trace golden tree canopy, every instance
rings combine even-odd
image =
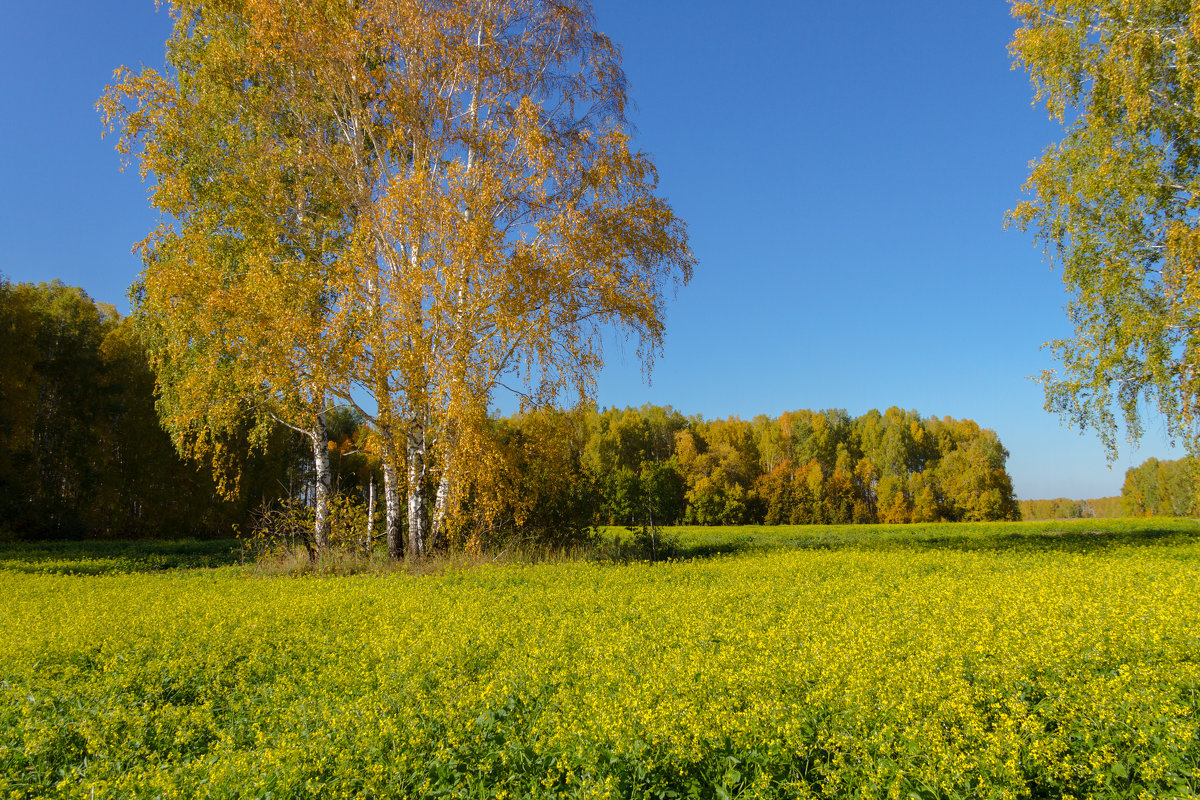
[[[590,5],[582,0],[180,0],[171,5],[177,22],[169,59],[174,75],[123,73],[102,102],[110,120],[123,124],[122,149],[140,148],[143,171],[155,177],[153,200],[169,220],[150,241],[145,298],[186,317],[179,327],[184,350],[217,336],[209,363],[237,364],[265,347],[271,354],[248,381],[278,387],[286,375],[367,408],[398,463],[400,438],[432,448],[446,464],[485,464],[475,435],[496,389],[506,386],[532,404],[546,403],[568,390],[590,393],[603,358],[602,334],[614,328],[637,339],[638,354],[649,363],[663,342],[665,293],[689,280],[694,262],[683,224],[657,192],[657,176],[649,156],[632,148],[625,118],[626,88],[617,47],[595,28]]]

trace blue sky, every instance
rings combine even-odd
[[[1027,76],[1011,69],[1006,46],[1014,28],[1003,0],[849,0],[839,3],[694,0],[593,0],[600,28],[621,44],[634,100],[638,145],[655,157],[662,192],[687,224],[699,263],[693,280],[669,306],[667,343],[647,386],[632,347],[614,343],[596,398],[601,405],[669,404],[687,414],[748,417],[802,408],[844,408],[853,414],[895,405],[928,415],[967,417],[997,431],[1010,453],[1009,467],[1019,497],[1094,497],[1119,493],[1125,469],[1151,456],[1177,457],[1153,417],[1139,451],[1126,447],[1111,471],[1094,434],[1081,435],[1044,411],[1041,387],[1028,378],[1053,365],[1041,343],[1069,334],[1065,289],[1028,234],[1003,228],[1004,212],[1018,202],[1029,162],[1058,137],[1059,130],[1032,106]],[[140,267],[130,248],[155,222],[135,170],[121,174],[112,139],[103,140],[94,103],[118,64],[160,66],[170,19],[149,0],[66,0],[55,3],[9,3],[0,32],[0,153],[0,270],[17,282],[60,279],[126,311],[125,291]]]

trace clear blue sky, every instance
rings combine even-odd
[[[596,398],[603,405],[669,404],[689,415],[750,417],[802,408],[845,408],[852,414],[895,405],[928,415],[967,417],[997,431],[1010,453],[1009,467],[1020,498],[1117,495],[1126,469],[1150,456],[1177,457],[1153,418],[1140,450],[1126,449],[1111,471],[1095,435],[1077,433],[1043,410],[1041,387],[1027,378],[1052,365],[1041,343],[1068,334],[1065,289],[1027,234],[1003,228],[1004,212],[1018,201],[1028,163],[1058,136],[1058,130],[1035,108],[1025,74],[1011,70],[1006,48],[1013,26],[1003,0],[859,0],[841,3],[703,0],[594,0],[599,26],[621,45],[634,99],[638,144],[656,159],[663,191],[688,226],[699,263],[692,283],[670,304],[667,343],[647,387],[631,347],[614,347]],[[125,291],[141,266],[129,249],[155,222],[134,169],[122,175],[111,139],[104,141],[94,103],[118,64],[160,66],[170,19],[149,0],[65,0],[54,3],[7,3],[0,33],[0,153],[0,270],[16,281],[62,280],[126,311]]]

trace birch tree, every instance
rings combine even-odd
[[[1142,407],[1151,406],[1160,413],[1170,436],[1183,439],[1194,452],[1200,445],[1197,413],[1200,397],[1200,4],[1187,0],[1032,0],[1012,3],[1012,14],[1021,23],[1010,46],[1016,64],[1028,70],[1039,103],[1064,125],[1064,137],[1034,164],[1025,188],[1030,196],[1009,215],[1021,227],[1033,230],[1061,271],[1071,297],[1068,309],[1075,335],[1050,343],[1062,367],[1043,374],[1047,407],[1082,427],[1097,429],[1112,458],[1116,453],[1120,420],[1132,442],[1143,432]]]
[[[179,2],[172,4],[175,27],[167,49],[167,72],[119,70],[99,105],[109,129],[119,129],[118,151],[138,156],[142,178],[153,178],[150,203],[162,213],[162,222],[140,246],[146,266],[134,290],[134,304],[157,376],[161,419],[182,453],[213,458],[226,492],[234,486],[222,469],[224,441],[250,417],[261,440],[275,423],[302,433],[311,443],[316,480],[313,552],[323,550],[328,540],[329,457],[324,415],[332,399],[330,384],[345,372],[343,358],[349,353],[337,317],[338,290],[335,275],[348,228],[339,185],[313,153],[313,141],[328,133],[321,121],[293,112],[271,87],[294,79],[288,65],[246,58],[254,33],[240,2]]]
[[[217,360],[242,380],[247,349],[225,343],[304,342],[264,361],[250,383],[283,391],[293,406],[326,393],[355,406],[375,426],[383,467],[389,552],[400,556],[400,493],[407,493],[407,554],[421,556],[471,487],[499,462],[483,432],[489,403],[497,391],[513,391],[530,407],[549,403],[568,391],[588,395],[603,361],[602,335],[611,328],[633,338],[648,366],[663,341],[665,293],[689,280],[694,261],[683,224],[657,192],[657,176],[649,156],[632,148],[625,118],[627,95],[617,47],[595,29],[591,8],[584,0],[266,0],[194,0],[174,5],[188,40],[199,39],[205,52],[221,34],[237,45],[232,91],[259,113],[243,138],[249,170],[236,197],[262,193],[302,204],[328,196],[339,211],[304,230],[340,235],[313,248],[291,222],[305,214],[256,213],[250,241],[307,282],[278,317],[298,329],[258,326],[230,337],[226,323],[204,326],[204,336],[220,335]],[[156,146],[161,119],[130,116],[125,127],[144,139],[143,167],[153,173],[198,175],[206,197],[213,167],[236,162],[205,157],[195,170],[181,170],[172,148]],[[195,259],[221,259],[222,287],[246,260],[247,232],[235,221],[237,235],[220,239]],[[180,104],[169,82],[152,75],[120,84],[146,108],[175,110]],[[225,226],[225,209],[242,206],[223,195],[213,204]],[[155,236],[156,252],[174,238],[171,231]],[[212,28],[197,36],[197,20],[211,20]],[[199,294],[235,299],[210,287]],[[169,209],[187,221],[192,209]],[[237,257],[216,256],[231,247]]]
[[[516,390],[531,406],[547,403],[568,389],[588,395],[602,361],[601,330],[614,324],[637,337],[640,356],[650,359],[662,340],[664,290],[689,278],[693,260],[682,224],[656,192],[656,173],[647,155],[632,150],[625,124],[626,88],[616,47],[596,30],[587,4],[528,1],[461,3],[456,16],[442,21],[450,79],[437,94],[450,98],[425,143],[429,167],[409,173],[419,182],[405,196],[401,242],[407,253],[425,252],[421,327],[428,342],[418,378],[428,380],[422,392],[428,409],[419,430],[435,429],[441,470],[434,510],[434,534],[440,533],[461,480],[462,465],[479,460],[478,424],[495,389]]]
[[[662,342],[665,292],[689,279],[693,263],[683,224],[656,191],[656,173],[648,156],[632,149],[625,119],[626,87],[616,46],[598,31],[586,2],[538,0],[376,0],[356,4],[248,1],[262,57],[294,60],[300,80],[281,87],[292,107],[316,97],[336,120],[337,136],[317,143],[349,194],[354,226],[355,275],[352,308],[357,331],[353,386],[374,400],[369,413],[381,434],[389,521],[399,513],[395,491],[402,465],[407,493],[408,553],[419,556],[429,546],[430,526],[439,534],[462,492],[493,462],[481,431],[493,393],[510,389],[531,406],[548,403],[567,390],[588,394],[602,363],[602,332],[612,325],[635,338],[648,363]]]

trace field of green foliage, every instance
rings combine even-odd
[[[273,577],[237,563],[228,546],[99,547],[72,555],[66,548],[5,546],[0,559],[0,798],[258,797],[745,797],[1034,798],[1187,797],[1200,791],[1200,524],[1177,520],[1065,523],[838,528],[676,529],[665,535],[678,560],[662,563],[502,564],[425,576]]]

